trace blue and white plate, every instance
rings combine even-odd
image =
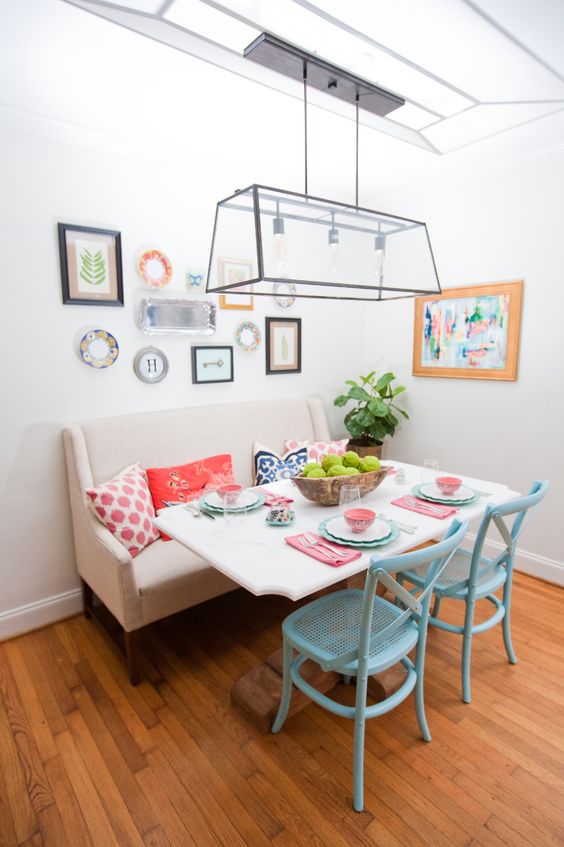
[[[97,369],[106,368],[114,364],[119,354],[119,346],[117,340],[111,333],[106,330],[100,329],[93,329],[86,333],[81,340],[79,348],[80,355],[84,363]]]
[[[465,487],[459,489],[464,496],[453,496],[449,497],[442,494],[438,488],[433,482],[428,484],[420,484],[413,487],[412,492],[415,496],[428,501],[449,505],[461,506],[474,502],[479,496],[477,492],[472,489]]]
[[[381,546],[390,543],[399,537],[400,531],[396,525],[391,521],[386,521],[390,528],[390,532],[385,538],[375,541],[354,541],[350,540],[342,541],[338,541],[327,531],[326,526],[329,520],[324,520],[319,526],[318,532],[321,536],[334,543],[338,543],[350,547],[361,549],[369,549],[377,546]]]

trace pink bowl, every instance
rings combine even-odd
[[[362,532],[370,527],[376,518],[376,514],[373,510],[360,508],[358,509],[349,509],[344,512],[344,517],[347,524],[355,534]]]
[[[224,501],[226,503],[230,505],[236,502],[238,496],[242,490],[242,486],[238,484],[233,483],[229,484],[223,484],[216,489],[217,493]]]
[[[462,480],[460,478],[444,476],[436,478],[436,484],[442,493],[447,496],[453,496],[462,484]]]

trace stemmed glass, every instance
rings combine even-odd
[[[247,512],[245,500],[242,491],[234,495],[232,494],[224,499],[224,514],[225,520],[228,525],[233,527],[242,525],[246,521]]]
[[[340,490],[339,495],[339,506],[340,514],[343,515],[346,510],[360,508],[361,504],[360,490],[357,485],[343,485]]]
[[[439,462],[435,459],[424,459],[423,461],[420,475],[421,483],[425,484],[434,482],[439,471]]]

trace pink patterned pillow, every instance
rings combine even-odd
[[[307,462],[319,462],[322,458],[328,454],[343,455],[347,449],[348,439],[337,440],[313,442],[294,440],[286,440],[284,443],[285,450],[292,450],[300,447],[307,446]]]
[[[86,493],[90,500],[93,510],[99,519],[128,551],[133,559],[141,550],[159,537],[159,533],[153,522],[155,512],[150,494],[145,470],[138,463],[125,468],[113,479],[92,488],[86,489]]]

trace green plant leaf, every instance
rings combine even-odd
[[[346,404],[350,398],[345,395],[341,395],[334,399],[334,405],[338,407],[343,407],[341,406],[347,405]]]
[[[378,393],[382,392],[395,378],[393,373],[389,372],[380,377],[376,384],[375,389]]]
[[[375,396],[368,404],[368,408],[372,414],[376,417],[380,418],[385,417],[388,413],[389,406],[379,398]]]
[[[394,397],[403,392],[406,390],[404,386],[398,386],[393,390],[392,395]]]
[[[349,391],[349,397],[363,402],[369,402],[371,399],[371,395],[363,388],[359,386],[353,386]]]
[[[397,410],[404,418],[409,419],[409,416],[407,412],[402,409],[400,409],[398,408]]]
[[[388,413],[386,417],[387,421],[394,427],[394,430],[396,428],[399,422],[397,418],[395,417],[391,411],[388,411]]]
[[[358,386],[358,384],[356,381],[352,380],[347,380],[346,379],[345,384],[355,387],[353,386]]]

